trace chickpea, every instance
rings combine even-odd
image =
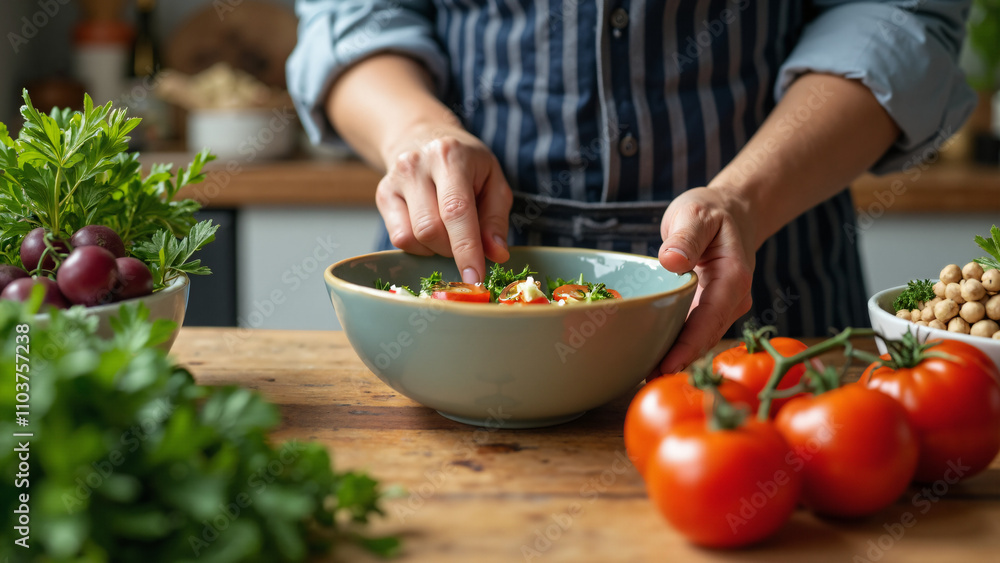
[[[963,279],[972,279],[981,280],[984,272],[983,268],[977,263],[973,261],[966,264],[962,269],[962,275]]]
[[[945,289],[947,284],[942,281],[938,281],[933,285],[933,289],[934,293],[938,298],[942,298],[946,297],[945,293]]]
[[[1000,291],[1000,269],[991,269],[983,274],[982,279],[982,284],[987,291],[995,293]]]
[[[950,299],[958,304],[964,303],[961,287],[958,283],[949,283],[946,287],[946,299]]]
[[[965,334],[969,334],[970,330],[970,326],[965,320],[960,317],[955,317],[949,321],[947,328],[948,332],[953,332]]]
[[[910,312],[910,320],[913,322],[919,321],[921,318],[921,311],[918,309],[912,309]]]
[[[985,306],[976,301],[970,301],[972,302],[967,302],[960,307],[960,316],[970,324],[975,323],[983,319],[985,315]]]
[[[973,324],[970,330],[970,334],[974,336],[989,337],[1000,330],[1000,325],[996,322],[992,320],[984,319]]]
[[[935,318],[934,314],[933,307],[928,305],[921,311],[920,320],[926,323],[934,319]]]
[[[928,327],[931,328],[941,330],[947,330],[947,325],[939,320],[935,319],[928,322]]]
[[[992,339],[996,340],[1000,340],[1000,330],[999,330],[993,334]]]
[[[935,298],[928,302],[927,304],[931,309],[944,299],[943,297],[935,297]]]
[[[946,322],[958,315],[959,311],[959,307],[957,303],[950,299],[945,299],[936,305],[934,309],[934,314],[936,319],[942,322]]]
[[[961,291],[961,296],[966,302],[977,301],[986,295],[986,291],[979,280],[971,279],[965,281]]]
[[[962,270],[955,264],[951,264],[947,266],[940,272],[939,279],[946,284],[956,283],[962,279]]]
[[[926,327],[928,326],[928,322],[927,321],[919,320],[921,321],[916,321],[915,325]]]
[[[986,316],[991,319],[996,321],[1000,321],[1000,295],[997,295],[990,298],[985,307]]]
[[[909,310],[904,309],[900,309],[900,310],[896,312],[896,317],[901,319],[908,320],[911,318],[911,314]]]

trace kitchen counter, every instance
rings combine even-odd
[[[621,428],[630,397],[623,397],[568,424],[545,429],[516,431],[476,428],[451,421],[401,396],[379,381],[359,360],[342,332],[183,328],[172,350],[179,362],[190,369],[199,383],[211,385],[234,384],[257,389],[282,409],[283,421],[274,438],[319,441],[331,449],[337,469],[365,469],[386,485],[401,484],[410,493],[385,503],[386,517],[374,522],[373,534],[399,534],[404,548],[396,562],[479,563],[518,561],[626,562],[655,561],[881,561],[885,562],[996,561],[1000,550],[1000,458],[984,473],[957,485],[939,484],[940,501],[913,501],[915,490],[908,491],[895,505],[868,519],[852,522],[823,521],[800,509],[778,535],[754,548],[731,551],[703,550],[690,545],[663,521],[647,498],[640,476],[626,459]],[[348,546],[328,560],[359,562],[379,560]],[[875,350],[870,338],[856,341],[859,348]]]
[[[209,164],[207,182],[181,190],[181,197],[194,197],[209,207],[284,206],[304,205],[347,206],[374,206],[375,189],[382,175],[362,162],[355,160],[300,159],[265,162],[217,161]],[[887,213],[954,212],[1000,212],[1000,169],[968,164],[943,163],[923,169],[915,168],[908,172],[881,176],[863,175],[851,185],[856,208],[877,216]],[[179,167],[190,161],[191,155],[180,153],[150,153],[142,158],[144,163],[173,162]]]

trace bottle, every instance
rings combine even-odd
[[[160,55],[158,42],[155,35],[155,18],[156,0],[137,0],[136,12],[137,16],[135,38],[131,47],[130,76],[134,78],[142,78],[155,76],[160,69]]]

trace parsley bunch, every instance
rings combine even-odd
[[[529,276],[537,274],[538,273],[530,270],[530,266],[526,265],[521,272],[517,272],[513,269],[506,269],[502,265],[494,263],[491,267],[484,284],[491,294],[491,301],[497,302],[500,294],[509,284],[518,281],[524,281]]]
[[[984,270],[996,269],[1000,269],[1000,228],[993,224],[990,231],[991,238],[987,239],[978,235],[974,239],[978,246],[988,253],[988,256],[974,259]]]
[[[37,111],[25,89],[21,113],[25,122],[16,140],[11,137],[6,126],[0,122],[0,262],[22,267],[19,254],[20,244],[26,233],[37,227],[43,227],[56,238],[67,240],[79,228],[89,225],[104,225],[118,233],[130,253],[143,260],[152,270],[159,263],[160,273],[153,272],[157,288],[182,272],[189,274],[208,274],[210,270],[188,262],[192,253],[212,240],[216,228],[207,222],[189,239],[178,242],[177,237],[187,237],[195,223],[194,213],[200,209],[200,204],[192,199],[175,200],[178,191],[185,186],[204,180],[203,166],[215,158],[206,151],[197,154],[189,166],[173,174],[170,165],[156,164],[143,176],[137,153],[127,152],[129,134],[141,121],[137,118],[128,118],[124,109],[112,109],[112,104],[94,106],[90,97],[85,95],[83,112],[55,108],[48,114]]]
[[[357,532],[370,517],[381,514],[379,485],[366,474],[334,471],[328,451],[315,442],[272,443],[269,435],[281,420],[277,409],[252,390],[236,387],[203,387],[156,346],[169,338],[174,324],[167,320],[148,321],[149,310],[141,305],[123,305],[113,325],[114,339],[104,341],[95,335],[97,320],[82,309],[52,312],[48,326],[17,330],[19,325],[32,323],[43,294],[38,287],[29,303],[0,302],[0,376],[6,383],[0,387],[0,434],[0,472],[10,477],[18,473],[17,432],[31,431],[29,487],[18,487],[13,478],[0,480],[0,523],[4,530],[0,559],[98,563],[121,562],[170,563],[277,562],[302,561],[339,543],[358,542],[377,553],[390,554],[398,548],[396,538],[366,538]],[[21,376],[31,389],[29,427],[15,426],[15,362],[17,335],[30,337],[31,370]],[[30,552],[14,545],[21,494],[30,494]]]
[[[907,283],[907,287],[897,297],[893,303],[894,311],[917,309],[920,302],[926,302],[934,299],[935,295],[932,282],[928,279],[922,280],[913,280]]]

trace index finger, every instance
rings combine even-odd
[[[449,158],[447,152],[444,159],[435,159],[432,168],[432,176],[436,187],[440,217],[445,226],[456,265],[465,283],[477,283],[483,281],[485,270],[485,258],[477,209],[474,185],[475,179],[465,162],[458,162]]]

